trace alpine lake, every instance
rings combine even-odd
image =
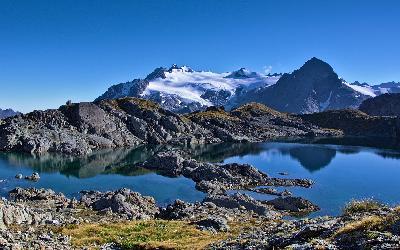
[[[198,160],[217,163],[245,163],[253,165],[270,176],[284,178],[305,178],[313,180],[315,184],[310,188],[292,187],[277,187],[278,190],[288,189],[295,196],[302,196],[318,206],[322,209],[310,216],[329,215],[336,215],[340,214],[345,204],[354,199],[374,199],[389,205],[400,204],[400,149],[396,145],[371,138],[367,140],[349,139],[323,139],[315,141],[277,141],[262,143],[219,144],[193,147],[189,149],[193,158]],[[49,188],[62,193],[69,197],[79,197],[79,192],[83,190],[93,190],[104,191],[128,188],[144,195],[153,196],[159,205],[165,205],[179,199],[190,202],[201,201],[206,195],[195,189],[195,184],[192,180],[182,177],[170,178],[151,171],[133,166],[137,163],[145,161],[149,157],[164,147],[146,147],[98,151],[84,157],[77,157],[54,154],[35,156],[29,154],[0,152],[0,196],[7,197],[8,192],[16,187],[24,187]],[[34,172],[38,172],[42,178],[37,182],[14,178],[19,172],[25,176],[30,175]],[[275,198],[274,196],[238,190],[229,192],[244,192],[259,200],[266,200]]]

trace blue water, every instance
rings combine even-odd
[[[296,196],[300,196],[310,200],[319,206],[321,210],[313,215],[336,215],[340,213],[344,205],[353,199],[364,199],[371,198],[389,205],[400,204],[400,152],[391,150],[383,150],[370,148],[349,146],[321,145],[309,145],[285,143],[267,143],[260,145],[260,152],[252,153],[241,156],[234,156],[226,158],[222,162],[229,163],[235,162],[252,164],[271,176],[289,178],[308,178],[314,180],[315,184],[310,188],[287,188]],[[271,196],[247,192],[257,199],[270,199]],[[278,175],[282,171],[290,174],[286,176]]]
[[[310,200],[319,206],[321,210],[313,215],[334,215],[339,214],[344,205],[353,199],[373,198],[390,205],[400,204],[400,180],[400,151],[389,149],[380,149],[367,147],[320,144],[308,144],[271,142],[256,144],[236,144],[214,145],[192,149],[192,157],[199,160],[223,163],[247,163],[253,165],[271,176],[285,178],[308,178],[314,180],[315,184],[310,188],[287,188],[296,196],[301,196]],[[28,154],[0,153],[0,190],[0,195],[7,196],[7,192],[16,186],[25,187],[42,187],[65,193],[69,197],[74,196],[78,197],[81,190],[95,190],[106,191],[126,187],[143,194],[153,196],[160,205],[166,205],[176,199],[180,199],[191,202],[201,200],[205,195],[195,189],[195,183],[191,180],[183,177],[173,178],[163,176],[147,170],[133,167],[135,163],[142,162],[159,149],[138,148],[98,152],[83,158],[78,158],[56,155],[48,155],[41,157],[34,157]],[[29,175],[34,171],[39,172],[42,178],[36,183],[24,180],[18,180],[13,177],[18,173]],[[254,197],[263,200],[274,198],[273,196],[246,192]],[[279,172],[288,172],[288,176],[280,176]]]
[[[0,179],[4,180],[0,184],[0,195],[7,197],[7,192],[16,187],[27,187],[50,188],[58,192],[62,192],[69,197],[79,197],[79,191],[84,190],[95,190],[104,191],[115,190],[121,188],[129,188],[144,195],[153,196],[159,205],[165,205],[170,203],[177,199],[192,202],[203,199],[205,195],[195,189],[195,183],[191,180],[183,177],[173,178],[166,177],[143,169],[139,169],[131,167],[134,163],[145,160],[147,155],[153,152],[143,148],[138,149],[101,152],[83,159],[71,157],[59,156],[32,157],[26,154],[22,154],[0,153]],[[38,182],[34,182],[25,180],[19,180],[14,178],[17,173],[22,173],[24,176],[31,175],[33,171],[39,172],[41,177]]]

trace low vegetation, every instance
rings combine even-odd
[[[258,116],[267,114],[275,116],[284,116],[284,113],[279,112],[264,105],[259,103],[257,103],[251,102],[253,103],[248,103],[237,108],[232,111],[233,114],[243,117],[248,116]]]
[[[383,204],[382,204],[377,201],[371,199],[367,199],[363,200],[354,200],[348,203],[344,208],[343,214],[348,215],[356,213],[370,212],[375,211],[383,207]]]
[[[336,235],[340,235],[357,231],[373,230],[371,229],[377,230],[382,226],[384,221],[385,221],[384,218],[377,216],[368,216],[361,219],[347,224],[341,228],[337,230]]]
[[[125,97],[127,98],[122,98],[117,100],[119,104],[130,103],[128,102],[136,104],[140,109],[145,110],[159,110],[160,108],[160,107],[157,103],[147,100],[139,98],[133,98]]]
[[[227,112],[221,109],[215,109],[211,110],[207,110],[205,111],[192,113],[187,116],[189,119],[200,120],[209,120],[207,119],[226,121],[240,121],[240,119],[238,117],[232,116]]]
[[[386,212],[381,212],[385,207],[384,205],[376,201],[369,199],[365,200],[355,201],[350,202],[344,209],[344,215],[358,215],[348,223],[347,223],[336,231],[334,236],[338,236],[346,234],[359,233],[364,233],[367,235],[371,233],[371,231],[387,232],[390,233],[394,230],[400,230],[400,207],[397,207]]]
[[[152,249],[156,248],[163,249],[201,249],[213,242],[224,239],[229,235],[226,233],[212,233],[204,231],[200,231],[196,226],[183,221],[148,220],[150,221],[133,221],[126,223],[94,224],[71,225],[62,229],[60,233],[71,236],[72,244],[76,247],[89,247],[93,249],[102,244],[109,243],[115,243],[123,249]]]

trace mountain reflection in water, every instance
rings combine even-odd
[[[22,153],[0,153],[0,161],[6,162],[12,166],[27,166],[38,172],[53,173],[59,173],[66,176],[73,176],[79,178],[89,178],[101,174],[118,174],[128,176],[135,176],[149,173],[150,171],[145,169],[134,167],[134,165],[144,161],[160,150],[164,150],[169,147],[160,147],[143,146],[136,148],[126,148],[97,151],[89,155],[79,157],[57,154],[47,154],[38,156]],[[336,146],[331,144],[317,144],[322,142],[327,143],[332,141],[336,143],[343,142],[346,144],[361,144],[360,140],[350,139],[320,139],[320,141],[312,141],[313,144],[307,144],[311,141],[299,141],[305,144],[297,143],[276,142],[266,143],[227,143],[207,145],[195,145],[184,149],[190,152],[192,158],[201,161],[219,163],[230,157],[256,156],[265,153],[288,155],[306,169],[311,172],[317,171],[327,166],[335,157],[338,152],[345,154],[356,154],[361,151],[357,146],[347,147]],[[374,153],[385,158],[389,158],[400,159],[400,154],[396,151],[373,149],[369,149]]]
[[[333,215],[338,214],[345,203],[352,199],[375,198],[390,204],[399,204],[400,198],[397,191],[400,187],[398,180],[400,173],[400,154],[398,149],[387,149],[391,144],[374,140],[377,146],[385,144],[385,148],[362,147],[362,141],[353,139],[346,139],[342,141],[336,138],[316,139],[297,141],[283,141],[279,142],[200,145],[183,148],[194,158],[201,161],[220,163],[229,163],[234,162],[251,164],[271,176],[277,176],[281,172],[289,173],[288,178],[307,178],[316,182],[310,189],[291,187],[286,187],[296,196],[300,196],[310,200],[322,208],[319,215]],[[54,154],[48,154],[40,156],[33,156],[29,154],[13,153],[0,153],[0,178],[4,180],[0,182],[0,195],[6,196],[8,191],[17,186],[26,187],[51,188],[58,192],[62,192],[69,196],[79,196],[79,190],[94,190],[105,191],[126,187],[143,194],[153,196],[160,205],[170,204],[175,198],[191,202],[202,200],[205,194],[195,189],[195,184],[192,180],[182,177],[174,178],[166,177],[148,170],[135,167],[136,163],[142,162],[161,150],[174,149],[169,146],[147,147],[98,151],[83,157],[77,157]],[[39,172],[42,177],[39,182],[35,183],[23,180],[17,180],[13,177],[18,173],[29,176],[33,171]],[[275,198],[271,196],[248,192],[252,196],[260,200]],[[373,146],[374,139],[367,139],[368,145]],[[281,191],[285,188],[277,187]]]

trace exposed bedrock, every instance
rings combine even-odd
[[[184,152],[177,150],[168,150],[170,151],[159,152],[143,163],[137,164],[141,167],[158,171],[162,174],[169,176],[177,176],[182,175],[196,182],[196,188],[201,191],[208,193],[218,194],[222,194],[229,190],[235,190],[244,189],[252,191],[258,186],[294,186],[309,187],[313,184],[311,180],[303,179],[295,179],[273,178],[262,172],[250,165],[233,163],[229,164],[216,164],[200,162],[193,159],[186,159]]]
[[[256,142],[279,137],[299,137],[340,135],[340,132],[321,128],[304,121],[301,118],[278,112],[259,104],[247,104],[230,112],[218,108],[212,107],[203,112],[197,112],[182,116],[163,109],[159,105],[147,100],[135,98],[122,98],[124,99],[105,100],[92,103],[88,102],[69,104],[62,106],[58,109],[32,112],[27,114],[5,119],[0,125],[0,151],[19,151],[40,154],[47,152],[55,152],[69,154],[84,155],[98,149],[124,147],[131,147],[143,144],[169,144],[178,145],[207,144],[225,142],[241,142],[245,141]]]

